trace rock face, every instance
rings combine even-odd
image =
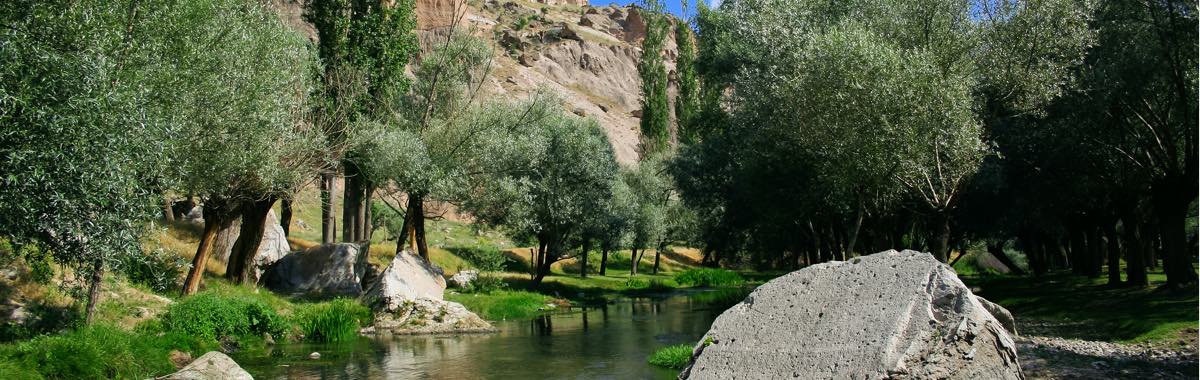
[[[209,352],[185,366],[177,372],[171,374],[160,378],[166,380],[251,380],[254,378],[229,357],[219,352]]]
[[[741,378],[793,378],[881,379],[886,378],[1023,379],[1014,342],[1001,325],[947,266],[938,262],[928,253],[888,251],[847,261],[820,264],[780,277],[759,287],[742,302],[722,314],[694,350],[692,362],[679,378],[712,379]]]
[[[443,301],[443,293],[446,286],[441,269],[419,257],[406,251],[396,257],[368,288],[362,300],[375,311],[374,331],[401,334],[488,332],[495,330],[490,324],[469,311],[459,303]]]
[[[267,287],[278,292],[329,295],[346,295],[357,296],[362,293],[362,280],[367,270],[367,262],[365,252],[360,245],[351,243],[338,243],[322,245],[284,256],[268,267],[263,275],[261,283]]]
[[[465,288],[469,287],[471,283],[478,278],[480,272],[473,270],[463,270],[452,276],[449,280],[450,285],[452,285],[456,288]]]
[[[1015,320],[1011,313],[1005,308],[981,297],[975,296],[976,300],[1004,327],[1007,332],[1013,336],[1018,336]]]

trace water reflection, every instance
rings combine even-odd
[[[650,366],[644,361],[652,351],[665,345],[696,342],[708,328],[715,317],[732,303],[722,302],[737,297],[729,294],[717,295],[705,292],[666,297],[626,299],[610,304],[577,309],[571,312],[546,315],[529,320],[497,322],[498,333],[454,336],[402,336],[386,338],[365,338],[345,344],[287,344],[262,352],[244,352],[233,355],[235,359],[258,379],[619,379],[674,378],[675,371]],[[308,360],[308,354],[315,351],[323,354],[319,360]]]

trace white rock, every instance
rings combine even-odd
[[[1023,379],[1014,342],[1001,325],[977,300],[951,269],[926,253],[888,251],[843,262],[834,262],[815,265],[778,278],[759,287],[742,302],[720,315],[694,350],[692,362],[679,378],[712,379],[745,378],[826,378],[849,379],[915,378],[996,379]]]
[[[174,373],[158,378],[162,380],[215,380],[219,379],[238,380],[253,380],[252,376],[243,369],[235,362],[223,353],[213,351],[207,353],[191,362],[191,363]]]
[[[479,277],[479,272],[475,270],[463,270],[450,277],[449,282],[454,288],[466,288]]]

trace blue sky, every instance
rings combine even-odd
[[[663,0],[668,11],[673,14],[682,18],[686,18],[695,14],[696,1],[706,1],[711,8],[720,4],[720,0],[688,0],[689,13],[685,16],[682,12],[682,5],[681,0]],[[589,0],[589,4],[596,7],[605,6],[612,4],[622,5],[636,4],[640,4],[642,1],[634,0]]]

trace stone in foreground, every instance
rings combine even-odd
[[[364,303],[370,306],[375,312],[374,331],[381,333],[404,334],[424,334],[490,332],[495,330],[489,323],[468,310],[460,304],[443,300],[443,293],[446,286],[442,270],[416,255],[404,251],[399,254],[368,288],[363,298]]]
[[[178,371],[169,375],[159,378],[165,380],[253,380],[252,376],[226,355],[219,352],[209,352],[193,361]]]
[[[272,290],[283,293],[294,294],[331,295],[344,295],[357,296],[362,293],[362,280],[367,268],[367,260],[364,249],[360,245],[351,243],[339,243],[322,245],[284,256],[267,268],[263,275],[262,284]]]
[[[1014,342],[1002,326],[959,279],[951,268],[938,262],[928,253],[887,251],[845,262],[824,263],[791,273],[760,286],[743,301],[720,315],[693,352],[692,363],[679,376],[686,379],[779,378],[877,379],[1023,379]]]

